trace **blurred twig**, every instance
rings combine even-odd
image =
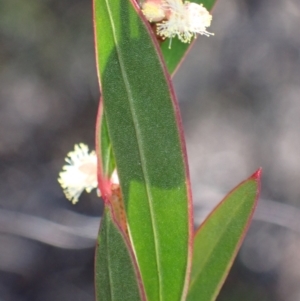
[[[18,212],[9,211],[9,210],[0,209],[0,233],[13,234],[31,239],[60,248],[75,249],[80,249],[89,248],[94,246],[99,226],[100,218],[91,217],[70,212],[72,216],[72,224],[64,225],[39,217]]]

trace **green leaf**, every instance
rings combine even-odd
[[[169,72],[172,76],[174,75],[184,57],[188,51],[192,47],[193,41],[191,44],[187,44],[183,43],[176,38],[172,39],[172,47],[173,48],[169,49],[169,42],[168,40],[161,43],[160,47],[161,47],[162,54],[167,68]],[[111,150],[111,146],[109,142],[109,137],[105,128],[103,131],[103,135],[102,139],[105,141],[102,145],[102,163],[104,167],[102,172],[108,177],[110,176],[115,168],[115,164],[113,154]],[[217,0],[196,0],[192,2],[194,2],[199,4],[203,4],[206,9],[211,11]],[[103,126],[106,128],[105,122],[103,122]],[[198,37],[200,38],[208,38],[207,37]],[[105,167],[111,167],[107,169]]]
[[[162,43],[161,44],[161,50],[168,70],[170,74],[174,74],[180,63],[187,52],[192,45],[192,44],[183,43],[177,38],[173,38],[172,41],[171,49],[169,49],[169,39],[168,39]],[[199,4],[203,4],[204,7],[209,11],[212,9],[216,1],[217,0],[193,0],[195,1],[191,1]],[[204,39],[203,41],[208,37],[202,37],[201,35],[197,37],[200,39]]]
[[[100,230],[98,238],[98,245],[96,249],[95,265],[96,295],[97,301],[134,301],[145,300],[140,292],[142,290],[139,286],[138,281],[138,275],[135,268],[133,252],[130,249],[126,240],[122,233],[113,220],[109,208],[105,208],[104,214],[102,218]]]
[[[191,231],[192,227],[189,216],[191,204],[186,158],[179,117],[179,112],[169,77],[152,39],[149,24],[143,22],[135,1],[121,0],[95,0],[95,35],[98,70],[101,80],[101,89],[108,132],[111,142],[120,181],[130,235],[147,296],[149,301],[172,301],[181,300],[185,293],[188,284],[186,276],[189,271],[191,247]],[[98,157],[102,159],[101,150],[101,131],[98,125],[97,132],[98,146],[97,151]]]
[[[224,200],[220,203],[199,228],[195,236],[192,263],[192,270],[187,301],[211,301],[215,300],[226,277],[245,235],[251,221],[254,210],[256,206],[260,189],[260,180],[261,170],[259,170],[251,177],[242,183],[227,195]]]

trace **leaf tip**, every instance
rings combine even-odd
[[[249,178],[252,179],[256,181],[260,181],[262,173],[262,169],[261,166],[256,172],[255,170],[254,174]]]

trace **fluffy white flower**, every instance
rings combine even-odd
[[[182,2],[182,0],[162,0],[159,2],[152,0],[146,0],[142,7],[142,10],[147,19],[151,22],[157,22],[157,34],[164,38],[170,38],[170,44],[172,39],[177,36],[182,43],[190,43],[191,39],[198,34],[209,36],[214,34],[207,31],[206,28],[211,25],[212,17],[205,7],[201,4],[192,3],[188,1]],[[162,17],[162,11],[164,11],[164,17]]]
[[[78,198],[85,189],[89,193],[92,189],[97,188],[98,184],[97,177],[97,158],[95,152],[93,151],[89,153],[88,145],[81,143],[74,146],[74,151],[69,152],[64,160],[68,163],[63,166],[63,171],[59,175],[58,181],[62,187],[64,191],[66,197],[74,204],[78,202]]]
[[[206,9],[201,5],[193,3],[187,1],[183,3],[181,0],[165,0],[164,6],[169,12],[168,19],[157,24],[157,32],[160,36],[171,39],[176,36],[184,43],[190,43],[191,39],[198,34],[209,36],[214,35],[205,29],[210,26],[212,17]]]

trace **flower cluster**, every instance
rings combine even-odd
[[[182,3],[182,0],[146,0],[142,6],[143,15],[151,22],[156,22],[157,34],[164,38],[170,38],[170,42],[176,36],[184,43],[190,43],[191,39],[198,34],[209,36],[214,34],[207,31],[206,28],[211,25],[212,17],[205,7],[201,4],[198,4],[186,1]]]

